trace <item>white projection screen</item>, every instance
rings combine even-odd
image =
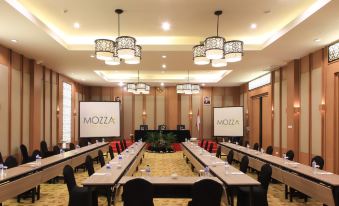
[[[243,107],[215,107],[213,112],[214,130],[214,136],[243,136],[244,127],[243,114]]]
[[[120,137],[120,102],[79,102],[79,134],[80,138],[100,137]]]

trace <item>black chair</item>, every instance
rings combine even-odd
[[[204,147],[205,150],[209,149],[208,148],[209,142],[207,140]]]
[[[240,171],[246,174],[248,169],[249,161],[248,155],[247,157],[246,155],[242,157],[240,164]]]
[[[253,200],[254,206],[268,206],[267,195],[268,188],[271,178],[272,173],[272,169],[270,165],[266,164],[261,167],[261,171],[258,175],[258,180],[261,184],[260,186],[254,187],[252,188],[253,194],[252,199],[253,197]],[[238,193],[238,197],[237,206],[246,206],[250,205],[250,187],[239,187]]]
[[[273,147],[272,146],[268,146],[266,150],[266,154],[272,155],[273,153]]]
[[[21,144],[20,146],[21,156],[22,154],[22,159],[21,164],[25,164],[32,161],[31,158],[28,153],[27,147],[23,144]]]
[[[53,151],[49,151],[48,148],[47,144],[44,140],[40,142],[40,150],[43,158],[49,157],[55,154],[54,153]]]
[[[140,128],[138,129],[143,130],[148,130],[148,125],[140,125]]]
[[[60,153],[60,149],[58,145],[54,145],[56,146],[53,146],[53,151],[55,155],[61,154]]]
[[[208,150],[211,154],[214,146],[214,144],[215,143],[211,142],[208,149]]]
[[[158,125],[158,130],[166,130],[167,128],[167,126],[163,124],[162,125]]]
[[[18,162],[14,156],[11,155],[9,156],[5,159],[4,165],[8,167],[8,169],[15,167],[19,166],[18,165]]]
[[[153,186],[151,183],[144,179],[140,178],[130,180],[124,185],[123,190],[122,199],[124,203],[124,206],[152,206],[154,205],[153,200]]]
[[[77,186],[76,183],[72,166],[66,165],[63,170],[63,175],[65,179],[65,182],[67,185],[68,190],[69,194],[69,206],[80,206],[78,205],[85,206],[92,206],[92,205],[96,206],[98,205],[96,193],[89,189],[90,188],[81,187]]]
[[[314,156],[311,161],[311,165],[312,167],[312,163],[314,162],[320,167],[318,168],[322,170],[324,166],[324,159],[320,156]]]
[[[38,150],[34,150],[32,154],[31,160],[34,161],[35,161],[37,156],[43,157],[42,156],[42,155],[40,151]]]
[[[200,143],[200,147],[203,148],[204,142],[206,140],[202,139]]]
[[[110,144],[109,149],[109,153],[112,161],[113,158],[114,160],[114,154],[112,146]]]
[[[103,167],[105,166],[105,161],[102,150],[98,150],[98,159],[102,168]]]
[[[93,160],[91,156],[89,155],[87,155],[85,160],[85,164],[88,174],[88,176],[90,176],[94,174],[95,173],[93,164]]]
[[[229,165],[230,163],[230,166],[233,162],[234,155],[234,151],[232,150],[230,150],[227,156],[227,161]]]
[[[1,152],[0,153],[0,164],[3,164],[3,158]]]
[[[74,143],[70,143],[69,146],[69,150],[75,150],[76,148]]]
[[[286,152],[286,156],[288,160],[293,161],[294,157],[294,152],[291,150],[290,150]]]
[[[219,158],[221,158],[221,147],[222,146],[218,145],[216,153],[216,157]]]
[[[116,149],[119,155],[121,153],[120,150],[120,148],[118,143],[116,143]]]
[[[220,206],[221,198],[223,192],[223,188],[221,184],[213,180],[209,179],[204,179],[194,183],[192,189],[192,201],[188,202],[188,206],[204,206],[208,205],[209,206]]]
[[[248,144],[249,146],[249,141],[245,141],[244,145],[242,146],[247,147]]]
[[[177,125],[177,130],[185,130],[185,125]]]
[[[128,148],[126,139],[123,139],[123,143],[125,148]]]
[[[253,149],[258,151],[259,149],[259,144],[257,143],[255,143],[253,147]]]

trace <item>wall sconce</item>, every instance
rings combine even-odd
[[[319,107],[319,111],[321,112],[325,112],[326,110],[326,105],[324,104],[320,104]]]
[[[190,111],[189,114],[188,114],[190,119],[192,119],[193,113],[194,112]]]
[[[296,106],[293,108],[295,114],[299,114],[300,112],[300,107]]]
[[[147,115],[146,111],[143,111],[142,114],[142,116],[147,116]]]
[[[73,112],[73,116],[76,116],[77,115],[77,111],[75,109]]]
[[[60,111],[59,106],[57,106],[56,113],[58,115]]]

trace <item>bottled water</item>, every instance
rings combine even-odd
[[[210,173],[209,167],[207,165],[204,170],[205,176],[208,177]]]
[[[60,154],[64,154],[64,150],[61,148],[60,150]]]
[[[102,140],[103,144],[105,141],[105,139],[103,137]]]
[[[36,164],[40,166],[41,164],[41,157],[38,155],[36,155]]]
[[[147,165],[145,170],[146,174],[146,176],[150,176],[151,170],[150,166],[148,165]]]
[[[2,177],[4,172],[3,169],[4,165],[2,164],[0,164],[0,174]]]
[[[228,171],[229,165],[227,161],[225,161],[225,173],[228,174]]]

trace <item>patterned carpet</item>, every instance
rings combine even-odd
[[[170,154],[163,154],[145,153],[145,157],[139,168],[145,168],[146,165],[150,165],[151,169],[151,176],[169,176],[173,173],[176,173],[181,176],[194,176],[198,175],[191,171],[190,166],[184,161],[182,151]],[[41,184],[41,198],[33,204],[29,198],[21,201],[21,203],[17,203],[15,199],[8,200],[2,205],[7,206],[64,206],[68,205],[68,193],[66,185],[61,181],[56,184]],[[284,198],[284,184],[270,184],[268,195],[269,205],[276,206],[284,206],[288,205],[295,206],[303,206],[310,205],[319,206],[323,204],[318,203],[311,199],[305,204],[302,199],[294,199],[293,204]],[[189,199],[154,199],[155,206],[186,206]],[[80,171],[75,174],[78,185],[85,179],[87,178],[87,172]],[[105,197],[99,197],[99,206],[106,206],[107,204]],[[122,206],[123,204],[118,196],[117,206]],[[133,176],[141,176],[141,172],[136,172]],[[96,169],[100,168],[99,164],[95,164]],[[257,175],[249,174],[255,178]]]

